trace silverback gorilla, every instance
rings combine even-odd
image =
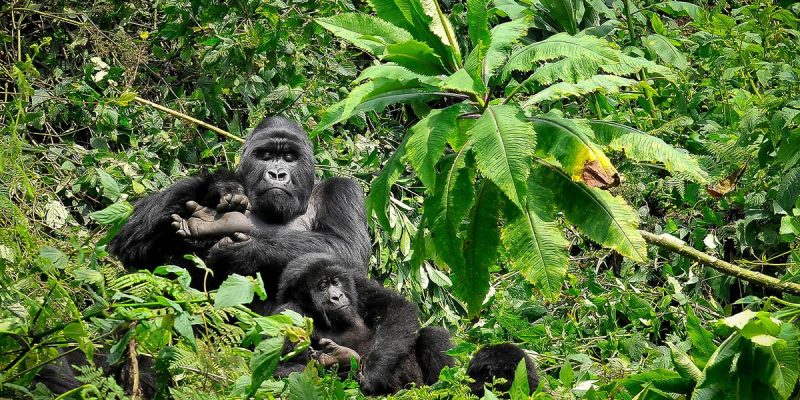
[[[515,374],[516,367],[523,358],[525,360],[529,390],[531,394],[537,389],[539,382],[538,374],[534,363],[528,355],[520,348],[514,344],[507,343],[484,347],[474,355],[467,369],[467,374],[475,381],[470,386],[471,392],[478,397],[483,396],[486,384],[493,382],[495,378],[504,378],[506,383],[495,385],[495,389],[506,392],[511,388]]]
[[[453,366],[453,359],[444,353],[452,347],[449,332],[442,328],[432,327],[420,328],[417,307],[399,294],[359,274],[331,255],[323,254],[307,254],[289,263],[280,282],[278,299],[281,304],[280,309],[289,309],[310,317],[315,321],[311,347],[319,351],[299,356],[278,368],[277,375],[284,376],[303,369],[309,357],[315,357],[324,366],[339,365],[340,370],[349,367],[351,357],[360,360],[358,378],[361,389],[365,394],[391,394],[411,383],[419,385],[435,383],[443,366]]]
[[[230,274],[250,275],[260,272],[264,279],[268,298],[266,303],[254,304],[254,311],[264,314],[269,313],[275,304],[280,276],[288,262],[301,255],[314,252],[330,252],[346,261],[346,268],[359,276],[365,276],[371,245],[367,229],[362,189],[353,181],[343,178],[333,178],[315,184],[313,149],[305,131],[287,119],[280,117],[269,117],[257,126],[243,146],[239,167],[236,173],[222,172],[183,179],[164,189],[137,202],[133,214],[109,245],[109,251],[120,259],[126,267],[151,269],[165,263],[186,266],[192,275],[193,286],[202,290],[204,273],[183,258],[185,254],[196,253],[215,273],[208,283],[208,289],[214,289]],[[82,353],[72,352],[60,362],[47,365],[36,378],[57,393],[79,386],[70,364],[85,364],[86,360]],[[152,374],[145,370],[142,380],[146,398],[151,397],[155,390]],[[100,362],[104,370],[122,378],[112,367]]]
[[[167,263],[187,266],[183,254],[196,253],[215,274],[208,289],[215,288],[229,274],[251,275],[260,272],[264,278],[268,297],[267,304],[255,307],[257,312],[266,313],[273,307],[279,278],[287,263],[300,255],[316,252],[329,252],[346,261],[346,268],[365,276],[370,252],[370,241],[367,229],[362,189],[353,181],[345,178],[333,178],[315,184],[313,150],[305,131],[287,119],[280,117],[268,117],[249,136],[242,150],[240,164],[236,174],[223,172],[184,179],[136,203],[133,215],[110,244],[109,250],[129,268],[151,268]],[[202,271],[190,267],[196,287],[202,283]]]

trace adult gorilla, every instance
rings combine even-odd
[[[359,361],[361,371],[358,375],[361,389],[365,394],[387,394],[395,392],[410,383],[429,384],[436,382],[443,366],[453,366],[453,359],[444,353],[451,348],[450,333],[443,328],[429,327],[420,329],[417,307],[397,293],[352,271],[330,254],[308,254],[289,263],[281,280],[278,297],[283,309],[290,309],[310,317],[315,321],[311,347],[318,351],[298,356],[278,368],[277,375],[284,376],[304,368],[309,357],[314,357],[325,366],[339,365],[340,370],[349,368],[351,357]]]
[[[133,215],[110,244],[109,250],[129,268],[151,268],[167,263],[188,266],[182,255],[192,252],[200,256],[215,273],[208,288],[214,288],[229,274],[251,275],[259,271],[265,279],[268,303],[257,311],[268,312],[274,303],[279,277],[288,262],[301,255],[314,252],[330,252],[347,261],[347,267],[360,275],[365,275],[370,249],[370,240],[367,230],[362,189],[353,181],[345,178],[334,178],[315,184],[314,165],[312,146],[305,131],[283,117],[268,117],[256,128],[244,144],[237,173],[222,172],[184,179],[136,203]],[[189,267],[195,287],[202,287],[203,271]]]

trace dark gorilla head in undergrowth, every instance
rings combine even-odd
[[[282,301],[295,303],[311,317],[321,327],[331,329],[345,329],[353,325],[359,316],[359,301],[352,272],[348,269],[336,258],[330,255],[322,253],[312,253],[297,258],[289,263],[282,275],[278,296]]]
[[[253,212],[266,222],[275,223],[284,223],[299,215],[305,213],[314,183],[314,166],[313,149],[306,132],[288,119],[281,117],[268,117],[248,137],[243,149],[238,173],[244,184]]]

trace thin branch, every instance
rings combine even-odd
[[[136,95],[135,101],[152,107],[176,117],[208,129],[222,136],[240,143],[244,143],[244,139],[234,135],[222,129],[177,111],[142,98]]]
[[[681,240],[668,234],[657,235],[646,231],[640,230],[641,235],[649,243],[670,251],[686,256],[693,260],[711,267],[714,269],[723,273],[763,287],[793,294],[800,295],[800,284],[786,281],[738,266],[719,259],[717,257],[707,254],[687,245]]]

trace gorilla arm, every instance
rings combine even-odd
[[[332,178],[318,184],[313,190],[306,213],[310,218],[308,230],[282,225],[255,226],[251,232],[249,240],[239,241],[223,241],[211,249],[207,263],[213,269],[217,266],[236,265],[239,274],[252,274],[256,272],[279,274],[288,262],[304,254],[319,252],[331,253],[348,263],[347,266],[365,276],[371,245],[367,228],[362,189],[353,181],[345,178]],[[277,280],[279,275],[264,277]]]
[[[179,236],[171,225],[173,221],[171,214],[177,214],[185,217],[189,216],[184,204],[192,200],[216,207],[224,203],[228,204],[227,198],[234,194],[244,194],[243,188],[232,172],[218,172],[217,173],[183,179],[173,184],[162,191],[146,197],[136,202],[133,214],[110,243],[109,252],[115,255],[129,268],[151,268],[169,261],[181,260],[183,255],[195,251],[199,248],[209,248],[213,243],[191,243]]]
[[[420,327],[417,307],[398,293],[385,288],[377,282],[363,278],[358,278],[356,282],[359,300],[363,306],[365,323],[374,331],[373,342],[369,351],[362,355],[362,363],[363,379],[361,379],[361,389],[366,393],[381,393],[386,391],[387,377],[391,376],[401,361],[414,351]]]

